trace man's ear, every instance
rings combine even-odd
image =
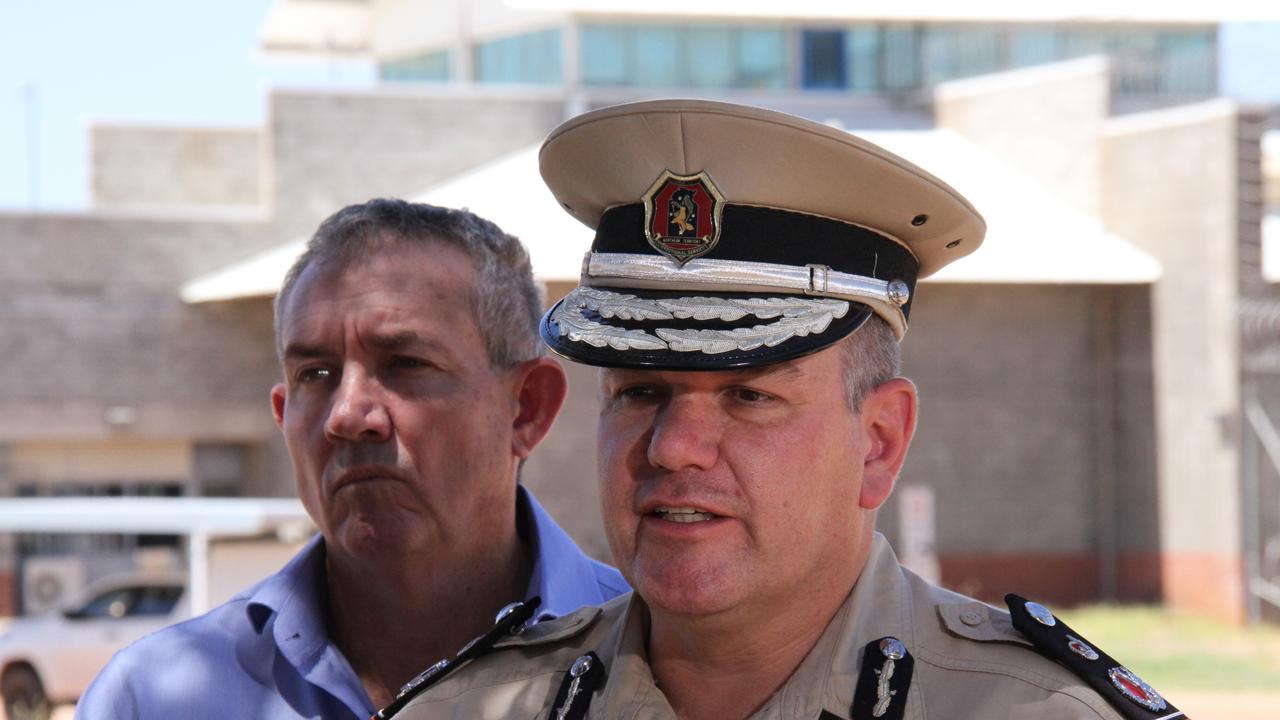
[[[915,427],[917,408],[917,389],[909,379],[899,377],[877,386],[864,400],[860,415],[862,426],[868,440],[868,449],[864,460],[863,477],[859,503],[862,508],[872,510],[878,508],[888,497],[904,462]]]
[[[286,389],[284,383],[277,383],[271,390],[270,394],[273,416],[277,426],[283,430],[284,413],[285,407]]]
[[[566,375],[558,362],[551,357],[542,357],[519,364],[514,370],[517,374],[515,379],[516,415],[513,422],[512,451],[517,458],[525,459],[542,440],[549,431],[565,400],[568,387]]]

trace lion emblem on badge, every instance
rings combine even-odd
[[[719,241],[724,198],[704,171],[693,175],[678,175],[667,170],[655,181],[644,197],[646,239],[654,249],[681,265],[712,250]]]

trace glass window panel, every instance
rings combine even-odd
[[[559,29],[545,31],[509,37],[477,44],[473,50],[475,81],[483,83],[534,84],[553,84],[561,82],[560,39]]]
[[[919,87],[921,80],[921,65],[919,36],[914,27],[907,25],[887,25],[883,34],[884,51],[883,58],[883,74],[885,88],[889,90],[904,90]]]
[[[857,27],[845,32],[845,49],[846,75],[851,89],[861,92],[877,92],[882,89],[880,82],[881,39],[879,30],[874,27]]]
[[[1058,43],[1058,34],[1049,28],[1018,28],[1011,29],[1009,40],[1009,61],[1013,67],[1021,67],[1052,62],[1060,58]]]
[[[1162,34],[1159,41],[1162,71],[1160,81],[1160,90],[1168,94],[1181,95],[1211,95],[1216,93],[1215,66],[1216,48],[1213,33],[1200,31],[1171,31]]]
[[[139,587],[138,595],[128,612],[129,616],[161,616],[170,614],[182,595],[183,588],[172,586],[155,586],[151,587]]]
[[[735,64],[734,40],[732,31],[726,28],[693,28],[688,31],[686,47],[688,51],[687,75],[688,81],[686,85],[693,87],[706,87],[719,88],[732,87],[737,74]]]
[[[843,89],[847,86],[844,34],[842,30],[805,30],[802,34],[802,83],[804,88],[821,89]]]
[[[527,81],[540,84],[557,84],[562,82],[561,30],[555,29],[550,31],[533,34],[524,50],[524,58],[527,62],[529,75]]]
[[[622,28],[597,25],[584,25],[580,37],[582,83],[590,85],[621,85],[628,84],[628,56],[631,50],[631,33]]]
[[[942,26],[925,29],[923,34],[922,53],[923,79],[926,84],[933,84],[954,78],[956,48],[956,35],[951,28]]]
[[[383,62],[379,66],[379,79],[392,82],[418,81],[431,82],[446,82],[450,79],[449,72],[449,53],[443,50],[413,57]]]
[[[628,79],[628,84],[645,86],[678,87],[689,85],[687,65],[684,61],[683,33],[676,27],[638,27],[633,29],[634,41],[631,45],[633,74]]]
[[[739,48],[738,57],[741,74],[740,82],[741,86],[751,88],[781,88],[787,85],[787,62],[789,54],[787,47],[786,35],[781,29],[744,29],[739,31]]]
[[[1065,33],[1065,48],[1064,57],[1073,58],[1105,52],[1104,39],[1096,30],[1085,27],[1077,27]]]
[[[88,618],[102,618],[106,617],[119,618],[124,616],[136,593],[137,588],[127,587],[110,590],[94,598],[80,609],[77,616]]]
[[[781,88],[787,86],[790,57],[787,32],[777,28],[682,27],[678,26],[593,24],[584,26],[581,38],[583,83],[591,85],[642,86],[654,87]]]
[[[925,31],[925,53],[926,81],[930,84],[947,80],[992,72],[1001,69],[1000,37],[994,28],[975,27],[941,26]]]

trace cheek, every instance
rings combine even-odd
[[[635,524],[636,520],[631,510],[631,499],[640,465],[645,456],[641,433],[635,432],[636,425],[624,422],[602,415],[599,426],[597,475],[600,483],[600,498],[602,514],[607,534],[611,536],[611,544],[616,543],[618,534],[626,532],[626,528]]]

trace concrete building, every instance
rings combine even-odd
[[[551,296],[569,288],[590,235],[540,199],[537,180],[519,181],[521,162],[554,124],[584,108],[656,95],[690,95],[751,102],[838,123],[911,158],[970,195],[992,223],[988,247],[922,286],[904,359],[924,398],[921,425],[900,489],[924,489],[933,506],[891,500],[880,523],[899,547],[932,547],[944,583],[989,598],[1010,590],[1059,602],[1156,599],[1238,620],[1265,610],[1249,591],[1248,573],[1269,573],[1257,539],[1280,531],[1280,507],[1249,518],[1248,476],[1278,506],[1257,417],[1280,415],[1274,372],[1242,326],[1242,307],[1276,303],[1275,277],[1262,276],[1260,123],[1215,93],[1215,24],[1201,18],[1061,26],[1045,15],[938,21],[862,9],[822,14],[805,3],[751,16],[724,3],[704,3],[698,17],[675,7],[618,3],[608,11],[568,2],[291,2],[279,2],[264,26],[263,47],[276,50],[369,53],[378,60],[383,84],[361,92],[272,92],[267,126],[232,131],[133,127],[94,128],[93,210],[84,216],[0,215],[1,331],[9,361],[0,396],[0,481],[11,494],[131,493],[289,495],[292,478],[265,401],[275,375],[268,299],[297,242],[333,209],[382,194],[473,206],[525,240]],[[594,496],[594,371],[572,367],[570,401],[550,437],[525,468],[524,479],[588,550],[606,557]],[[39,558],[77,552],[119,553],[147,539],[58,540],[27,535],[0,556],[0,576],[18,577]],[[1255,341],[1275,358],[1274,335]]]

